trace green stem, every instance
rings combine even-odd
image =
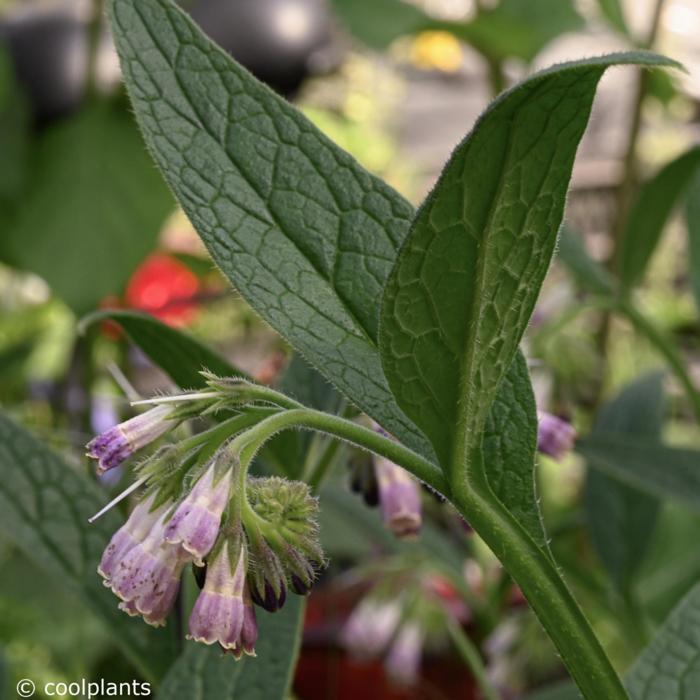
[[[499,700],[499,695],[489,681],[480,653],[472,641],[457,622],[449,616],[445,618],[447,630],[456,648],[464,662],[471,672],[480,690],[484,700]]]
[[[465,484],[455,496],[454,504],[491,549],[520,587],[538,618],[557,648],[563,661],[586,700],[628,700],[628,696],[619,678],[584,615],[549,557],[530,537],[520,524],[498,500],[489,488],[483,468],[472,468],[469,484]]]
[[[624,233],[631,201],[637,186],[638,171],[637,154],[637,144],[642,122],[642,110],[649,84],[649,71],[640,68],[637,77],[628,142],[623,159],[623,176],[616,195],[615,217],[611,227],[611,249],[607,264],[608,268],[614,272],[618,272],[620,255],[622,250],[621,240]],[[596,340],[602,363],[600,375],[601,379],[597,387],[595,404],[601,404],[607,371],[607,359],[612,317],[610,311],[605,311],[601,317],[600,324],[596,334]],[[656,0],[650,27],[646,37],[640,44],[643,48],[652,49],[657,37],[664,0]]]
[[[432,463],[403,445],[344,418],[311,409],[306,408],[290,410],[270,416],[236,438],[231,444],[231,452],[237,452],[249,446],[256,450],[266,441],[277,433],[285,429],[296,427],[320,431],[385,457],[409,470],[418,478],[445,496],[449,496],[449,489],[441,471]]]
[[[88,58],[87,91],[88,97],[95,97],[98,93],[98,63],[100,44],[102,31],[103,11],[103,0],[92,0],[91,9],[92,15],[88,29]]]
[[[697,420],[700,422],[700,394],[694,385],[680,355],[672,342],[647,318],[628,300],[624,299],[618,303],[618,309],[632,324],[636,330],[647,338],[666,359],[670,367],[685,390]]]
[[[482,464],[473,465],[469,472],[469,483],[460,483],[457,494],[452,492],[438,467],[404,446],[343,418],[310,409],[295,409],[268,417],[249,430],[235,438],[230,447],[232,451],[243,450],[250,455],[276,433],[287,428],[298,427],[321,431],[383,456],[411,472],[418,478],[449,498],[501,561],[520,587],[561,654],[563,660],[587,700],[629,700],[625,690],[587,621],[547,554],[533,541],[515,518],[509,513],[491,491]]]
[[[505,88],[506,82],[501,60],[492,56],[484,54],[487,65],[489,85],[490,86],[492,98],[496,98]]]

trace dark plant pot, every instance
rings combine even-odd
[[[181,0],[181,5],[189,12],[205,33],[262,81],[286,96],[295,92],[303,80],[312,70],[316,55],[329,47],[331,36],[329,11],[325,0],[210,0]]]
[[[87,71],[87,35],[85,23],[68,10],[51,10],[33,9],[9,16],[0,26],[0,40],[7,45],[20,84],[28,97],[35,119],[40,124],[48,122],[74,111],[80,103],[85,92]]]

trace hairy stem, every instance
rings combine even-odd
[[[232,453],[250,447],[257,449],[275,434],[285,429],[296,427],[320,431],[382,456],[402,466],[440,493],[449,497],[448,486],[440,469],[432,463],[403,445],[344,418],[311,409],[306,408],[290,410],[270,416],[236,438],[231,444]]]
[[[563,661],[586,700],[627,700],[628,696],[619,678],[584,615],[549,557],[530,537],[518,522],[497,499],[488,485],[483,468],[470,469],[470,483],[465,485],[455,494],[453,503],[491,549],[520,587],[538,618],[557,648]]]
[[[448,497],[500,560],[521,588],[547,632],[557,647],[565,664],[587,700],[627,700],[627,695],[615,671],[583,614],[548,555],[533,541],[517,521],[498,500],[489,487],[482,464],[474,465],[470,472],[469,482],[456,485],[453,493],[438,467],[406,447],[373,431],[340,417],[309,409],[296,409],[270,416],[236,438],[231,445],[232,450],[243,450],[249,456],[277,432],[294,427],[298,427],[321,431],[383,456],[401,466],[444,495]]]

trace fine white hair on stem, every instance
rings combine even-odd
[[[92,524],[94,522],[100,517],[141,486],[149,478],[146,476],[139,479],[132,484],[96,513],[88,519],[88,523]]]
[[[132,406],[156,404],[181,402],[182,401],[191,401],[216,398],[220,395],[216,392],[199,392],[197,393],[184,394],[168,396],[158,396],[131,402]]]

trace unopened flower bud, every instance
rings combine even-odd
[[[111,428],[95,438],[87,446],[87,455],[98,460],[98,471],[102,472],[116,467],[137,451],[161,436],[176,425],[176,421],[167,419],[172,409],[164,405],[160,405]]]
[[[325,559],[318,538],[318,526],[316,518],[318,510],[318,500],[312,497],[306,484],[273,477],[251,480],[248,489],[250,505],[261,521],[266,523],[264,533],[252,522],[252,537],[255,549],[253,572],[251,576],[251,593],[255,602],[270,610],[269,603],[275,596],[271,594],[270,585],[261,590],[261,579],[274,586],[277,580],[281,581],[280,587],[290,586],[293,592],[304,596],[312,588],[317,569],[324,565]]]
[[[286,600],[286,577],[280,560],[264,539],[255,537],[251,541],[250,549],[251,555],[251,564],[248,576],[251,597],[253,602],[269,612],[274,612],[282,608]]]
[[[379,503],[379,493],[375,470],[373,464],[372,457],[365,453],[363,453],[350,461],[350,488],[356,493],[361,494],[366,504],[371,507],[376,507]]]
[[[180,503],[165,528],[165,541],[171,544],[179,544],[194,557],[195,564],[199,566],[205,564],[203,560],[215,543],[220,527],[222,514],[228,502],[232,475],[232,471],[230,467],[219,468],[216,459],[206,470],[189,493]]]
[[[422,523],[422,510],[419,484],[410,474],[397,465],[382,457],[375,457],[375,467],[379,491],[380,509],[384,523],[397,537],[402,538],[414,536],[419,533]]]
[[[556,460],[561,460],[573,447],[576,437],[576,431],[570,423],[554,415],[544,412],[538,412],[538,440],[537,447],[538,451],[551,457]]]

